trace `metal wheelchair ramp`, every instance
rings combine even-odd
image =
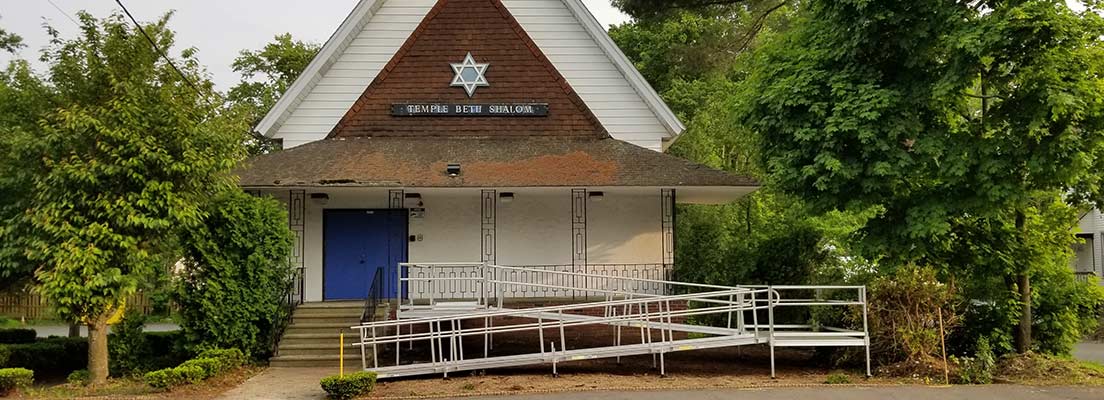
[[[771,375],[775,376],[774,347],[865,347],[867,371],[870,375],[869,337],[866,325],[867,306],[865,286],[716,286],[680,282],[477,263],[448,264],[401,264],[396,280],[403,289],[394,320],[363,323],[352,327],[360,336],[353,345],[360,348],[363,369],[375,372],[382,378],[451,373],[527,365],[548,365],[556,375],[559,363],[652,354],[654,367],[666,376],[665,353],[764,344],[770,347]],[[862,309],[862,330],[775,323],[777,309],[795,307],[852,307]],[[570,304],[528,308],[509,308],[506,293],[521,286],[587,294],[586,301]],[[567,330],[595,327],[611,332],[606,344],[588,346],[567,338]],[[492,355],[495,335],[529,338],[520,354]],[[466,298],[438,298],[438,285],[469,285]],[[380,360],[378,350],[385,347],[394,352],[394,362]],[[645,286],[662,290],[641,293],[638,289]],[[413,354],[422,353],[422,360],[411,360]],[[710,325],[696,324],[691,321],[712,321]],[[429,351],[429,360],[424,359],[424,350]],[[404,346],[408,360],[403,361]]]

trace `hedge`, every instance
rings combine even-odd
[[[64,377],[73,371],[85,368],[87,364],[87,340],[82,338],[50,337],[38,340],[32,343],[0,345],[0,368],[23,368],[33,370],[39,375]]]
[[[0,329],[0,344],[16,344],[31,343],[35,341],[38,333],[33,329],[15,328],[13,329]]]
[[[0,344],[0,368],[22,368],[31,369],[41,376],[66,377],[71,372],[87,368],[87,338],[50,337],[39,339],[33,343],[13,344]],[[146,370],[156,369],[176,365],[188,358],[180,341],[182,336],[178,330],[170,332],[144,332],[146,340],[141,353],[145,362],[143,366]],[[112,341],[113,336],[109,335],[109,346],[113,347],[122,344],[117,341]],[[113,365],[112,373],[117,374],[124,371],[115,370]]]
[[[153,388],[167,390],[181,385],[194,384],[228,371],[241,367],[245,361],[245,355],[238,349],[213,349],[202,352],[197,358],[185,362],[173,368],[165,368],[147,373],[144,378],[146,383]]]
[[[13,392],[30,386],[33,382],[34,371],[22,368],[6,368],[0,370],[0,397],[5,396]]]
[[[342,400],[348,399],[367,394],[374,388],[377,376],[374,372],[363,371],[341,376],[331,376],[322,379],[320,383],[322,389],[326,391],[331,398]]]

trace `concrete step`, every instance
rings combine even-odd
[[[338,356],[335,354],[322,356],[314,355],[282,355],[274,357],[269,360],[271,367],[336,367],[341,363]],[[359,351],[354,354],[345,354],[345,361],[346,371],[357,371],[361,366],[361,356]],[[368,360],[371,364],[371,355],[368,355]]]
[[[279,350],[279,356],[305,355],[328,356],[336,356],[338,353],[338,343],[313,343],[280,345]],[[345,350],[346,354],[354,353],[360,355],[360,347],[354,346],[350,343],[346,343]]]
[[[333,334],[335,337],[341,333],[345,333],[347,337],[356,334],[354,330],[350,329],[351,324],[343,323],[298,323],[289,325],[285,331],[285,335],[304,334]]]
[[[332,309],[356,309],[363,310],[365,303],[364,301],[343,301],[339,302],[313,302],[301,304],[296,308],[299,310]]]
[[[358,313],[357,315],[353,316],[337,314],[320,314],[294,315],[291,321],[291,325],[304,324],[331,323],[335,323],[344,324],[349,327],[359,324],[361,315]]]

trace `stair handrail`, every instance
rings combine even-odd
[[[383,296],[383,290],[384,268],[377,268],[374,274],[367,293],[364,309],[361,316],[361,322],[363,323],[375,321],[375,317],[379,304],[380,300]]]
[[[285,287],[281,297],[284,301],[280,308],[280,313],[277,317],[274,327],[276,328],[271,339],[270,350],[273,356],[279,356],[279,342],[290,323],[295,310],[300,305],[304,303],[304,282],[303,278],[304,270],[303,266],[292,269],[289,281]]]

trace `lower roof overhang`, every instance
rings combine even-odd
[[[632,189],[675,189],[678,203],[717,204],[731,202],[757,189],[760,185],[753,179],[719,170],[610,138],[551,138],[533,137],[511,138],[399,137],[329,139],[250,159],[237,172],[244,189],[297,189],[320,190],[343,188],[411,189],[416,188],[453,189],[476,188],[585,188],[591,190]]]

